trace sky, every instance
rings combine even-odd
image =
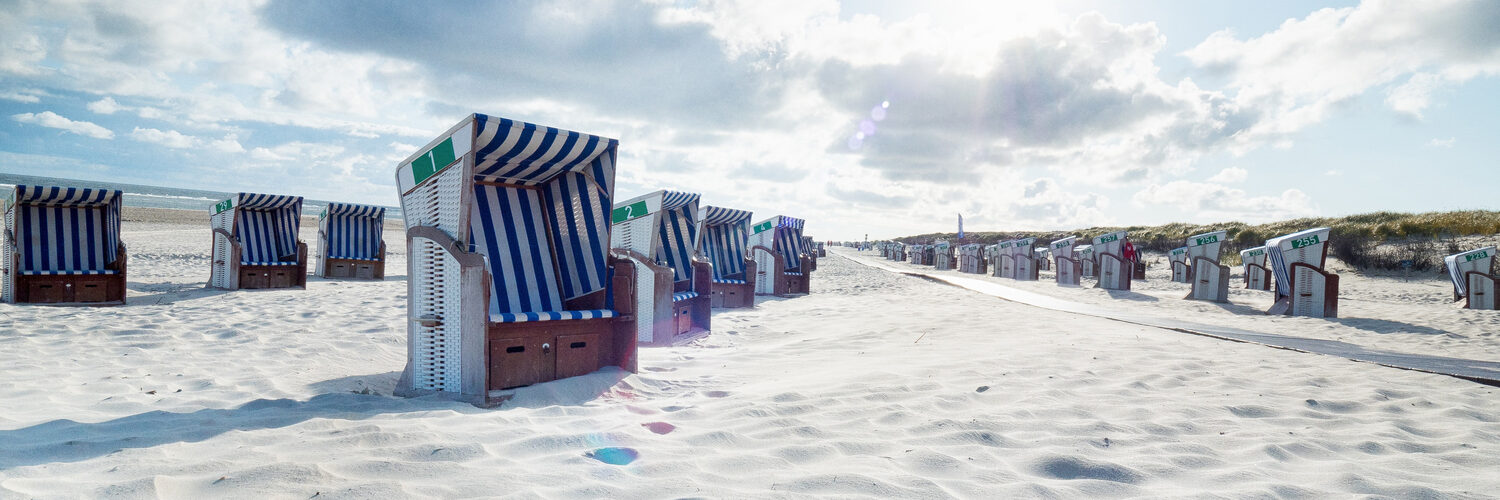
[[[1149,0],[1118,2],[824,0],[456,2],[428,3],[397,0],[230,0],[210,2],[0,0],[0,172],[214,190],[296,194],[323,200],[398,205],[394,173],[399,162],[472,112],[618,138],[617,200],[664,188],[701,193],[706,204],[807,219],[807,233],[821,239],[852,240],[954,230],[959,213],[970,231],[1029,230],[1234,220],[1250,222],[1371,212],[1500,208],[1500,1],[1218,2]]]

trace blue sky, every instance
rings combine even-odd
[[[298,194],[321,199],[394,205],[396,163],[471,111],[620,138],[619,199],[662,188],[701,192],[706,203],[806,218],[819,238],[850,239],[950,230],[961,212],[969,230],[1057,229],[1106,224],[1267,220],[1388,210],[1496,209],[1500,69],[1500,3],[1488,1],[1252,2],[760,1],[638,2],[582,1],[444,4],[438,8],[404,1],[40,2],[17,0],[0,9],[0,171],[217,190]]]

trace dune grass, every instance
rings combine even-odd
[[[1187,236],[1226,229],[1228,238],[1223,247],[1223,262],[1232,265],[1239,264],[1239,250],[1262,245],[1269,238],[1317,227],[1330,227],[1331,254],[1348,264],[1363,269],[1400,269],[1402,260],[1413,260],[1415,270],[1442,269],[1442,256],[1465,250],[1453,239],[1463,237],[1500,235],[1500,211],[1470,210],[1463,211],[1419,213],[1378,212],[1340,217],[1302,218],[1254,225],[1238,222],[1207,224],[1173,223],[1155,226],[1093,227],[1069,231],[967,232],[964,239],[956,239],[956,233],[935,233],[896,238],[903,243],[924,243],[944,238],[955,244],[990,243],[1006,239],[1033,237],[1044,243],[1071,235],[1079,236],[1080,244],[1086,244],[1088,238],[1118,230],[1128,230],[1132,242],[1144,250],[1163,252],[1182,246]]]

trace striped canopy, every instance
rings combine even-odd
[[[296,262],[298,248],[297,243],[300,227],[303,198],[299,196],[238,193],[234,199],[234,235],[241,241],[241,265],[260,265]]]
[[[773,250],[783,256],[785,270],[800,270],[800,256],[803,252],[801,234],[805,224],[805,220],[784,216],[776,216],[771,219],[775,226],[775,246]]]
[[[749,224],[753,212],[711,206],[707,206],[701,211],[703,232],[700,249],[713,263],[713,279],[722,280],[745,272],[745,252],[749,235]]]
[[[118,258],[120,215],[122,192],[118,190],[20,185],[15,188],[12,204],[7,214],[8,229],[15,245],[21,274],[95,274],[110,273],[105,268]]]
[[[476,113],[474,135],[474,200],[470,216],[469,241],[474,250],[487,256],[492,278],[491,312],[495,314],[562,311],[563,301],[605,289],[617,140],[484,115]]]
[[[324,250],[327,258],[373,260],[380,258],[379,249],[383,236],[384,207],[339,203],[331,203],[319,218],[320,231],[327,242]]]
[[[658,246],[656,260],[673,269],[674,281],[683,281],[692,279],[691,259],[694,252],[693,243],[697,238],[697,218],[700,195],[692,193],[665,191],[662,198],[661,217],[658,226]]]

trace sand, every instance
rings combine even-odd
[[[762,300],[754,310],[714,312],[714,333],[684,346],[643,349],[639,375],[614,370],[523,388],[504,407],[487,410],[434,397],[406,399],[389,396],[405,357],[405,256],[393,254],[386,282],[310,280],[308,290],[206,291],[208,229],[159,220],[126,222],[124,238],[131,252],[130,305],[105,309],[0,305],[0,435],[0,498],[313,498],[516,496],[520,497],[927,498],[1274,496],[1485,497],[1500,489],[1500,390],[1467,381],[1043,310],[853,263],[835,254],[822,260],[808,297]],[[1199,304],[1142,293],[1141,305],[1187,314],[1206,309]],[[1450,344],[1489,350],[1490,336],[1462,334]],[[1445,313],[1428,313],[1431,323],[1452,328]],[[1097,291],[1070,289],[1058,292],[1087,298]],[[1404,333],[1362,333],[1386,340]],[[1403,343],[1437,349],[1449,343]],[[1339,324],[1356,336],[1360,324]]]

